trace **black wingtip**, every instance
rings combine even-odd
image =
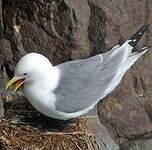
[[[128,43],[133,47],[133,50],[131,51],[135,51],[135,49],[134,49],[137,44],[138,43],[145,32],[146,31],[148,30],[149,24],[145,24],[147,25],[143,25],[132,37],[128,40],[132,40]]]
[[[137,51],[137,52],[141,52],[149,49],[152,48],[152,46],[147,46],[149,47],[144,47]]]

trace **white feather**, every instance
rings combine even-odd
[[[47,116],[59,119],[66,120],[72,118],[78,117],[85,114],[93,108],[98,102],[100,100],[115,89],[115,88],[120,82],[124,74],[139,57],[144,54],[147,50],[142,52],[136,53],[131,54],[132,48],[128,43],[130,41],[126,41],[122,46],[117,45],[109,52],[91,57],[92,58],[78,60],[67,62],[53,67],[47,58],[42,55],[35,53],[31,53],[26,55],[20,60],[15,69],[15,75],[22,76],[26,71],[27,75],[24,85],[24,93],[27,98],[32,105],[39,111]]]

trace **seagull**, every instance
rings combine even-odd
[[[144,47],[140,49],[137,49],[136,46],[139,41],[145,32],[148,28],[148,25],[143,25],[129,40],[125,41],[122,45],[118,45],[114,46],[111,50],[105,53],[101,54],[85,59],[74,60],[57,65],[53,66],[50,61],[46,57],[41,54],[37,53],[31,53],[27,54],[20,59],[15,68],[14,73],[14,77],[10,80],[6,86],[6,89],[13,84],[14,86],[13,95],[19,88],[19,87],[23,86],[23,92],[25,96],[32,105],[41,113],[49,117],[61,120],[67,120],[81,116],[87,113],[95,107],[97,103],[114,90],[119,83],[126,72],[135,62],[141,56],[147,52],[148,48]]]

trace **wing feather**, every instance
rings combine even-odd
[[[130,41],[126,41],[122,46],[116,46],[110,51],[101,55],[101,54],[87,59],[83,59],[69,62],[61,64],[56,66],[59,70],[60,72],[60,79],[58,87],[54,90],[54,94],[55,94],[57,98],[56,103],[56,109],[60,111],[71,113],[75,112],[80,111],[87,108],[92,105],[96,104],[99,100],[103,98],[113,90],[119,83],[122,77],[127,70],[130,66],[129,62],[131,58],[129,58],[130,53],[131,55],[132,47],[127,43]],[[125,66],[125,62],[128,64],[127,67],[123,67],[124,64]],[[134,61],[134,57],[132,62],[133,63]],[[117,81],[116,85],[114,82]]]

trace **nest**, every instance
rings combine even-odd
[[[82,118],[74,120],[63,127],[63,122],[57,120],[51,119],[40,114],[34,110],[30,108],[29,107],[29,103],[27,107],[24,103],[24,105],[20,105],[5,104],[5,109],[6,111],[5,116],[0,123],[0,149],[19,150],[54,150],[94,150],[99,149],[97,144],[96,141],[95,135],[91,133],[87,126],[87,122],[89,118]]]

